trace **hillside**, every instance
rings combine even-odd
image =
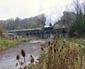
[[[0,20],[0,25],[3,29],[8,30],[21,29],[35,28],[39,27],[43,27],[45,25],[45,21],[46,19],[44,15],[45,14],[43,14],[33,17],[22,19],[18,18],[18,16],[15,20],[11,19],[5,20]]]

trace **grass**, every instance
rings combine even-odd
[[[8,37],[0,37],[0,50],[4,50],[8,48],[13,46],[22,41],[22,39],[20,38],[12,40]]]
[[[82,44],[82,41],[85,41],[84,39],[79,40],[81,39],[69,38],[60,38],[57,40],[50,41],[42,45],[41,48],[42,52],[43,52],[36,63],[36,60],[34,64],[34,62],[29,64],[25,66],[24,67],[24,63],[25,63],[27,62],[20,61],[20,57],[18,60],[19,62],[23,62],[23,65],[19,64],[24,68],[21,69],[85,69],[85,48],[80,45],[83,45],[84,47],[84,44]],[[23,55],[22,57],[24,58]]]
[[[70,42],[75,44],[79,44],[83,46],[85,46],[85,38],[69,38],[71,39],[67,38],[66,40]]]
[[[32,37],[26,38],[28,37],[23,38],[19,37],[19,38],[13,40],[8,37],[0,37],[0,51],[7,49],[16,45],[17,44],[22,43],[20,42],[24,42],[34,39],[39,39],[36,37]]]

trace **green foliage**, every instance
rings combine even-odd
[[[9,30],[22,29],[35,28],[42,27],[40,28],[44,27],[46,18],[45,18],[44,14],[39,15],[34,17],[22,19],[18,18],[14,19],[16,20],[11,19],[0,22],[0,24],[1,24],[3,29]]]
[[[7,37],[1,36],[0,37],[0,51],[3,50],[7,49],[11,47],[16,46],[16,44],[18,44],[22,42],[24,42],[35,39],[40,39],[37,37],[27,37],[21,38],[23,37],[19,37],[16,39],[10,39],[10,37],[6,36]]]
[[[85,26],[85,17],[84,20],[81,20],[83,19],[78,16],[76,20],[76,23],[72,26],[70,30],[71,30],[71,33],[76,32],[80,35],[78,36],[82,36],[85,35],[85,28],[84,30]],[[82,16],[83,16],[83,15],[82,14]]]
[[[76,19],[76,14],[73,12],[64,11],[63,14],[63,16],[61,18],[55,25],[57,24],[62,27],[64,26],[65,27],[71,27],[74,23]]]
[[[15,45],[21,41],[21,38],[16,39],[12,40],[8,37],[2,37],[1,35],[0,40],[0,50],[3,50]]]
[[[84,36],[85,34],[85,28],[84,30],[85,26],[85,2],[82,4],[80,4],[79,0],[74,0],[75,6],[74,6],[76,13],[76,19],[75,23],[71,28],[71,34],[73,34],[73,32],[77,32],[79,36]]]

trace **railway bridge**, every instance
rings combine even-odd
[[[28,29],[14,30],[10,30],[9,29],[8,34],[11,33],[15,33],[13,34],[20,36],[24,36],[22,37],[26,36],[30,37],[31,36],[35,36],[43,38],[53,37],[55,35],[60,36],[58,37],[65,36],[63,37],[68,37],[69,29],[67,28],[59,28],[55,29],[52,27],[48,27],[44,28],[38,28]]]

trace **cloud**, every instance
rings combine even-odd
[[[25,18],[38,15],[39,14],[44,13],[47,15],[45,16],[49,16],[55,18],[56,18],[57,15],[59,18],[59,14],[62,14],[62,10],[63,11],[65,6],[71,3],[72,0],[0,0],[0,20],[3,19],[14,18],[18,17],[23,18]]]

